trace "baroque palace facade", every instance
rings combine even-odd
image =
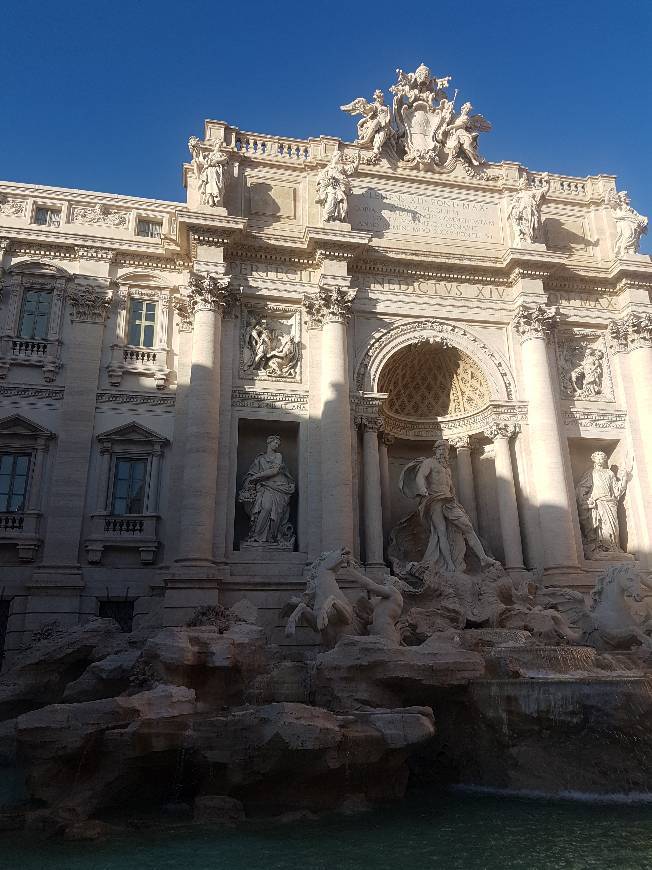
[[[487,551],[515,576],[527,570],[547,584],[590,590],[605,560],[634,561],[643,571],[652,567],[652,448],[648,423],[652,407],[652,261],[637,248],[647,223],[608,175],[578,178],[531,171],[514,162],[485,163],[477,147],[491,126],[466,103],[458,110],[448,96],[449,80],[434,78],[423,65],[413,73],[399,72],[388,106],[381,91],[341,108],[361,116],[354,144],[326,136],[301,140],[247,133],[219,121],[206,121],[204,140],[192,136],[184,172],[186,204],[17,183],[0,183],[0,645],[7,661],[52,623],[64,628],[99,612],[134,626],[157,607],[164,625],[181,624],[200,605],[249,599],[280,643],[280,606],[303,589],[306,568],[321,552],[347,546],[371,576],[382,576],[394,562],[392,530],[414,507],[401,472],[442,438],[448,442],[457,495]],[[306,629],[299,629],[295,643],[312,642]]]

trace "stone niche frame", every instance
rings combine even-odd
[[[557,329],[555,336],[555,350],[561,399],[570,402],[615,402],[615,395],[611,367],[605,332],[597,330],[575,329]],[[597,395],[580,395],[574,392],[570,376],[571,371],[582,362],[584,351],[593,348],[602,352],[603,377],[602,382],[602,392]]]
[[[18,453],[31,455],[24,511],[0,513],[0,544],[16,545],[20,561],[29,562],[34,560],[42,540],[39,533],[39,528],[42,515],[41,509],[46,460],[50,442],[55,438],[54,433],[47,429],[20,415],[16,414],[0,420],[0,452]]]
[[[301,309],[296,306],[286,305],[243,302],[241,309],[239,341],[238,374],[240,380],[247,382],[257,382],[261,381],[291,383],[302,383],[303,348],[302,341]],[[298,359],[294,374],[289,376],[273,375],[263,371],[253,371],[244,368],[246,349],[245,345],[252,316],[266,319],[272,326],[275,322],[284,327],[286,334],[292,335],[298,349]]]

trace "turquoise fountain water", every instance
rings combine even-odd
[[[444,870],[592,870],[643,870],[652,867],[652,804],[619,805],[564,801],[531,800],[500,796],[449,793],[413,792],[405,803],[352,817],[332,816],[316,821],[302,821],[285,825],[251,823],[237,829],[220,831],[192,827],[166,828],[125,835],[98,843],[68,843],[57,840],[35,842],[26,836],[0,835],[0,869],[5,870],[160,870],[358,870],[401,870],[440,868]]]

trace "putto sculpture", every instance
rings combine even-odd
[[[546,173],[544,177],[544,184],[540,187],[535,187],[529,184],[527,178],[521,178],[518,191],[513,195],[508,212],[508,216],[511,226],[515,245],[520,246],[541,242],[541,205],[549,190],[550,184]]]
[[[392,111],[386,106],[382,91],[378,90],[374,93],[374,102],[370,103],[360,97],[340,108],[351,115],[360,114],[364,116],[358,124],[358,137],[355,144],[363,147],[371,145],[371,154],[365,158],[365,163],[376,164],[382,156],[390,160],[399,160],[421,168],[451,168],[458,159],[475,168],[486,162],[479,152],[477,141],[480,133],[491,130],[491,124],[478,114],[471,114],[472,106],[470,102],[464,103],[458,113],[455,108],[457,90],[450,100],[447,91],[451,77],[433,77],[428,67],[422,63],[413,74],[397,69],[397,82],[388,89],[393,96]]]
[[[295,537],[293,527],[289,521],[290,511],[290,500],[296,488],[294,479],[288,470],[279,451],[281,439],[278,435],[270,435],[267,439],[267,452],[257,455],[245,476],[238,497],[250,517],[250,528],[247,540],[240,545],[245,548],[262,547],[289,550],[294,548]]]
[[[360,161],[359,151],[352,156],[345,156],[341,151],[335,151],[332,156],[328,165],[320,171],[317,177],[317,192],[316,203],[323,205],[323,220],[327,222],[337,221],[345,223],[348,213],[348,197],[351,192],[350,177],[357,171]]]
[[[580,524],[583,536],[585,557],[589,559],[615,560],[632,559],[621,549],[618,513],[619,503],[625,493],[628,481],[631,477],[631,467],[626,469],[619,478],[608,466],[607,455],[602,451],[595,451],[591,457],[593,465],[581,478],[576,487],[576,494]]]
[[[617,231],[615,246],[615,253],[618,258],[638,253],[641,238],[648,230],[648,218],[639,214],[631,206],[631,201],[627,191],[621,191],[610,198],[608,202],[612,209]]]

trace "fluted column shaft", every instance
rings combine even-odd
[[[383,531],[382,498],[378,433],[379,426],[377,421],[363,421],[363,492],[364,496],[363,509],[366,561],[366,565],[375,566],[383,564]]]
[[[542,539],[544,568],[573,567],[578,566],[578,555],[573,529],[572,517],[575,506],[569,497],[563,453],[563,434],[558,417],[555,394],[548,356],[547,340],[554,323],[554,313],[543,306],[521,306],[514,321],[515,330],[520,335],[522,347],[522,366],[528,403],[528,425],[532,467]]]
[[[327,551],[342,546],[351,548],[353,544],[351,427],[346,320],[342,318],[329,318],[324,321],[322,336],[322,390],[321,441],[322,463],[322,545]]]
[[[215,506],[219,449],[220,367],[222,316],[230,313],[234,303],[234,292],[228,290],[228,277],[192,276],[187,302],[186,316],[192,319],[193,329],[191,370],[187,404],[187,424],[184,448],[184,463],[180,510],[179,543],[177,562],[200,565],[212,562],[215,524]]]
[[[510,447],[510,437],[514,431],[513,427],[498,425],[486,433],[493,438],[494,446],[494,455],[499,516],[505,563],[507,569],[523,569],[523,553],[513,468]]]
[[[451,443],[456,449],[457,462],[458,492],[459,501],[465,509],[475,529],[478,529],[478,521],[470,442],[468,437],[450,439]]]

